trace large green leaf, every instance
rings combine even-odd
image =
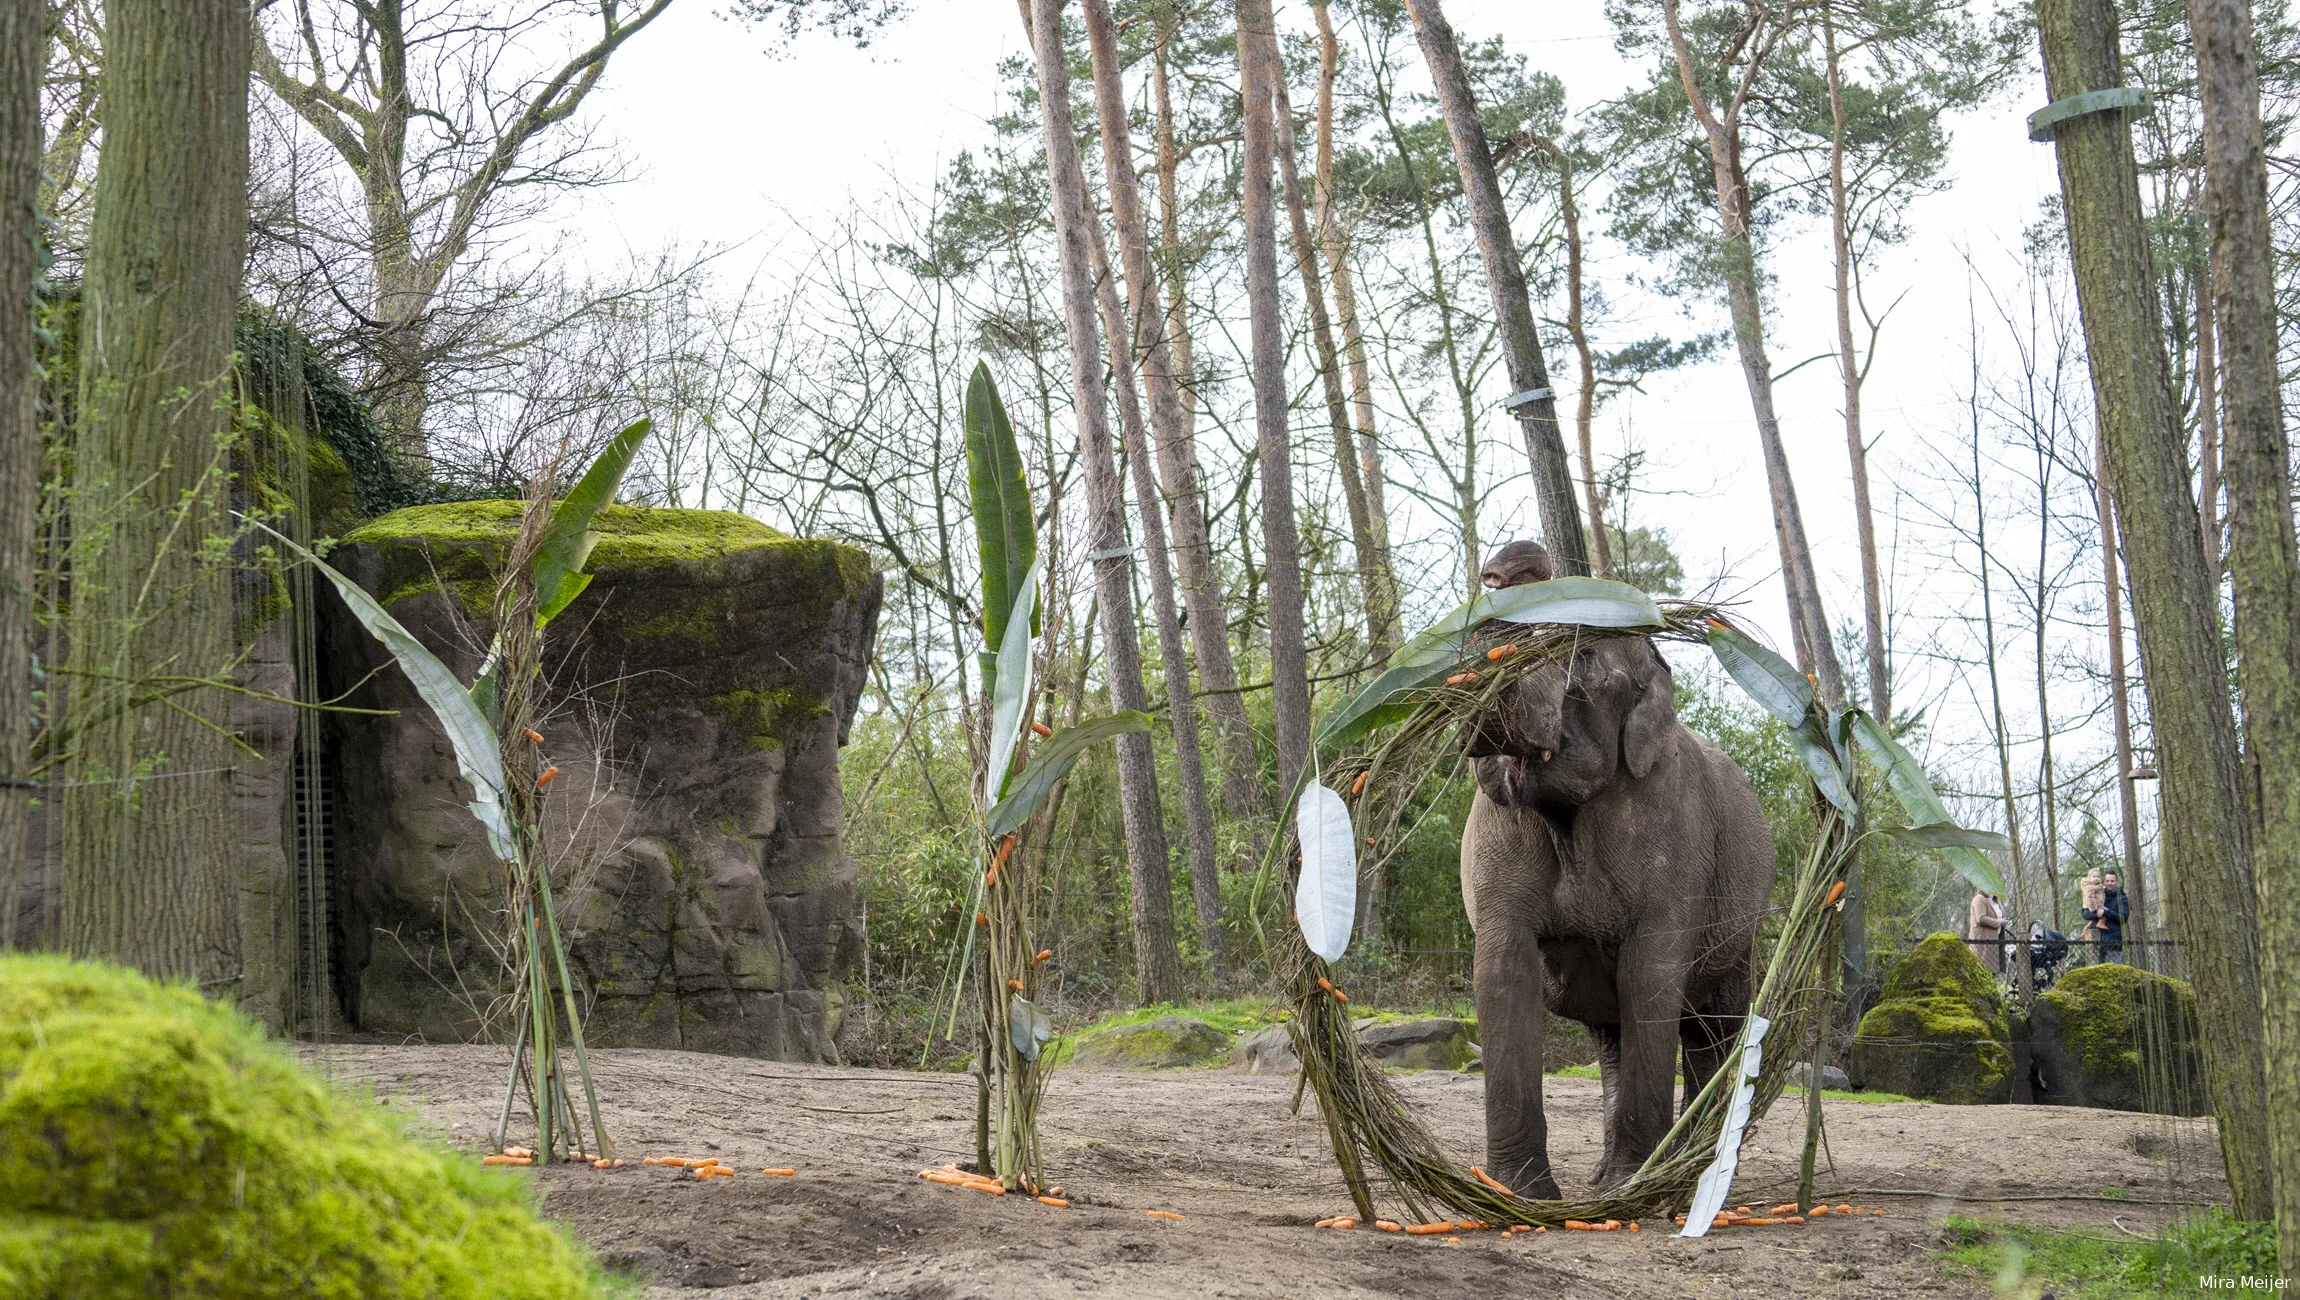
[[[1023,461],[1009,420],[986,363],[979,361],[969,380],[964,415],[969,487],[982,575],[985,641],[990,646],[1002,646],[1006,618],[1017,603],[1017,593],[1037,560],[1034,515],[1025,480]],[[1035,605],[1026,611],[1032,632],[1038,630]]]
[[[1009,1002],[1009,1039],[1016,1052],[1025,1059],[1035,1061],[1039,1058],[1044,1047],[1053,1037],[1053,1023],[1051,1017],[1038,1005],[1023,997],[1015,996]]]
[[[1708,641],[1714,655],[1732,678],[1762,707],[1793,729],[1802,730],[1815,697],[1811,682],[1785,659],[1746,635],[1719,624],[1711,624]]]
[[[284,535],[259,523],[255,524],[326,577],[361,624],[389,650],[408,679],[436,717],[451,743],[461,774],[471,784],[475,797],[468,807],[487,832],[492,850],[504,861],[513,860],[516,851],[503,801],[505,782],[497,734],[450,671],[363,588]]]
[[[1016,594],[1010,617],[1002,621],[1006,636],[998,645],[994,676],[988,684],[992,702],[990,760],[984,783],[985,804],[996,804],[1003,793],[1021,727],[1027,722],[1032,693],[1031,626],[1042,568],[1035,559]]]
[[[1392,668],[1382,673],[1339,708],[1329,711],[1319,724],[1315,743],[1321,748],[1341,747],[1380,727],[1403,719],[1411,710],[1410,702],[1402,697],[1405,693],[1440,681],[1455,668],[1458,659],[1448,658],[1428,663]]]
[[[1917,760],[1865,711],[1853,710],[1852,729],[1865,752],[1884,773],[1913,826],[1921,833],[1934,833],[1957,828]],[[2003,882],[1990,859],[1971,841],[1949,842],[1935,845],[1955,870],[1976,887],[1995,896],[2003,894]]]
[[[1936,850],[1963,848],[1985,851],[2009,851],[2011,842],[2005,835],[1992,831],[1970,829],[1949,824],[1929,824],[1909,827],[1886,828],[1888,834],[1909,843]]]
[[[987,835],[994,842],[1022,825],[1091,745],[1124,734],[1149,731],[1152,719],[1140,711],[1125,711],[1083,722],[1055,733],[1037,748],[1003,797],[992,807],[986,820]]]
[[[1496,620],[1521,624],[1562,623],[1615,628],[1658,627],[1663,619],[1649,596],[1628,584],[1606,579],[1570,577],[1489,590],[1454,608],[1395,652],[1387,663],[1393,669],[1458,660],[1471,633],[1484,622]]]
[[[1829,802],[1850,818],[1858,816],[1858,806],[1850,789],[1847,775],[1834,751],[1809,727],[1800,726],[1791,729],[1792,740],[1816,787]]]
[[[598,536],[590,527],[599,512],[613,502],[625,474],[651,429],[651,421],[642,418],[621,431],[606,445],[578,483],[556,506],[534,563],[538,628],[564,610],[590,583],[590,576],[582,571]]]

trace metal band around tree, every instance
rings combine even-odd
[[[1516,393],[1505,399],[1501,404],[1504,409],[1514,412],[1527,405],[1552,396],[1554,391],[1551,387],[1538,387]]]
[[[2120,87],[2087,92],[2054,101],[2029,115],[2027,121],[2028,137],[2033,142],[2048,143],[2054,140],[2056,127],[2062,122],[2076,117],[2107,111],[2147,112],[2153,108],[2153,100],[2148,89],[2133,87]]]

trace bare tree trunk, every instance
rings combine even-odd
[[[1312,5],[1320,36],[1320,64],[1317,153],[1313,186],[1316,227],[1334,287],[1336,317],[1348,369],[1351,407],[1370,522],[1394,603],[1398,588],[1386,506],[1385,478],[1372,396],[1368,356],[1360,325],[1353,276],[1349,263],[1350,236],[1334,210],[1332,175],[1336,131],[1334,91],[1340,51],[1330,19],[1330,5],[1322,0]]]
[[[1235,14],[1242,85],[1243,156],[1241,181],[1252,378],[1261,487],[1267,607],[1277,747],[1277,787],[1282,792],[1292,791],[1308,757],[1310,700],[1299,545],[1294,509],[1286,387],[1284,326],[1280,314],[1272,167],[1275,144],[1272,114],[1275,93],[1267,70],[1275,63],[1275,26],[1268,0],[1237,0]]]
[[[1326,305],[1317,244],[1312,232],[1296,161],[1297,143],[1282,62],[1272,41],[1266,75],[1273,92],[1279,173],[1290,224],[1297,270],[1301,280],[1319,360],[1320,375],[1352,532],[1354,557],[1367,624],[1368,645],[1379,658],[1398,643],[1396,624],[1398,599],[1385,548],[1375,535],[1342,377],[1342,364]]]
[[[1577,437],[1594,570],[1600,577],[1615,577],[1615,566],[1606,529],[1606,494],[1594,464],[1593,423],[1596,388],[1594,353],[1585,328],[1584,295],[1584,256],[1570,150],[1553,141],[1536,137],[1536,144],[1558,165],[1562,220],[1567,246],[1568,333],[1575,349],[1579,371],[1576,417]]]
[[[2272,1203],[2261,1038],[2261,956],[2253,880],[2253,837],[2219,637],[2215,582],[2206,564],[2152,285],[2153,271],[2130,136],[2120,113],[2096,112],[2067,119],[2055,129],[2059,174],[2096,403],[2109,454],[2106,472],[2127,549],[2143,667],[2159,761],[2163,882],[2195,985],[2204,1056],[2234,1208],[2241,1217],[2265,1218]],[[2122,84],[2117,10],[2108,0],[2039,0],[2038,21],[2049,95],[2055,100]]]
[[[2140,853],[2138,807],[2134,784],[2123,614],[2121,564],[2108,478],[2105,435],[2096,423],[2095,462],[2095,490],[2104,567],[2104,601],[2109,650],[2109,685],[2117,770],[2123,873],[2129,908],[2127,929],[2139,933],[2138,964],[2147,969],[2152,963],[2153,950],[2147,943],[2153,936],[2148,921],[2151,892],[2146,888]]]
[[[15,947],[18,895],[27,858],[28,816],[32,797],[27,760],[34,716],[31,688],[35,532],[42,454],[37,408],[39,386],[31,310],[41,237],[37,208],[43,140],[39,95],[46,54],[46,7],[35,0],[0,0],[0,305],[0,440],[0,892],[0,951]]]
[[[1987,506],[1980,453],[1979,386],[1979,350],[1973,348],[1973,387],[1969,444],[1973,500],[1976,511],[1975,539],[1984,632],[1984,653],[1991,700],[1992,736],[1999,766],[2001,803],[2010,845],[2011,877],[2008,888],[2011,932],[2017,938],[2027,938],[2029,916],[2024,855],[2019,814],[2012,780],[2010,745],[1997,661],[1993,608],[1992,557],[1988,547]],[[2000,948],[2000,956],[2012,973],[2024,1007],[2034,996],[2033,971],[2022,948]]]
[[[1101,339],[1097,325],[1091,243],[1096,238],[1074,131],[1061,22],[1063,0],[1033,0],[1032,22],[1049,180],[1058,245],[1062,302],[1089,505],[1091,553],[1107,651],[1107,676],[1116,710],[1146,708],[1131,582],[1132,553],[1126,542],[1121,484],[1114,462],[1103,388]],[[1150,737],[1137,732],[1115,740],[1119,790],[1131,887],[1137,997],[1144,1004],[1177,1000],[1183,991],[1173,918],[1166,846]]]
[[[229,775],[228,706],[218,690],[192,689],[155,704],[138,701],[164,678],[215,678],[226,672],[233,642],[229,573],[212,549],[224,533],[231,361],[247,226],[247,89],[252,29],[244,6],[229,0],[115,0],[105,11],[104,134],[84,288],[80,341],[80,422],[74,446],[74,540],[69,676],[78,742],[63,803],[64,851],[58,880],[63,942],[68,951],[131,964],[155,976],[221,986],[238,975]]]
[[[1125,314],[1099,230],[1092,245],[1104,328],[1111,340],[1112,384],[1119,398],[1124,469],[1131,476],[1142,521],[1143,538],[1157,627],[1184,811],[1187,864],[1211,975],[1218,987],[1227,983],[1227,961],[1211,812],[1205,779],[1196,700],[1192,694],[1161,509],[1150,462],[1145,418],[1134,385],[1133,361],[1123,341],[1128,335]],[[1082,8],[1091,14],[1102,7],[1102,0],[1082,0]],[[1102,31],[1111,34],[1105,9],[1100,15]],[[1090,40],[1096,19],[1089,17]]]
[[[1822,8],[1832,126],[1830,163],[1832,232],[1835,256],[1836,321],[1845,406],[1844,414],[1862,570],[1869,710],[1888,729],[1892,722],[1887,631],[1881,597],[1882,582],[1866,458],[1867,447],[1862,424],[1861,400],[1867,367],[1856,355],[1853,327],[1853,265],[1847,188],[1844,171],[1844,139],[1847,125],[1832,8]]]
[[[1463,183],[1464,195],[1494,299],[1506,370],[1514,393],[1509,404],[1522,425],[1533,474],[1538,511],[1555,570],[1561,576],[1589,573],[1589,552],[1573,497],[1572,476],[1556,414],[1556,405],[1534,321],[1518,251],[1508,223],[1502,192],[1456,40],[1437,0],[1405,0],[1433,80]]]
[[[2047,648],[2048,611],[2051,595],[2049,571],[2051,548],[2049,478],[2053,457],[2041,431],[2037,448],[2039,525],[2037,574],[2033,605],[2035,620],[2034,638],[2035,680],[2041,750],[2039,796],[2042,831],[2042,862],[2049,894],[2050,925],[2056,930],[2063,928],[2063,903],[2059,872],[2060,858],[2056,771],[2053,747],[2053,718],[2049,688]]]
[[[2259,911],[2267,1153],[2280,1260],[2286,1273],[2300,1272],[2300,545],[2296,545],[2288,443],[2281,412],[2274,252],[2251,12],[2241,0],[2190,0],[2205,126],[2206,208],[2211,234],[2216,336],[2224,342],[2225,478],[2230,498],[2229,554],[2241,690],[2255,820],[2255,882]]]
[[[2197,348],[2199,472],[2198,508],[2207,564],[2217,579],[2222,557],[2220,501],[2221,493],[2220,457],[2221,453],[2217,334],[2211,303],[2211,273],[2208,268],[2194,276]]]
[[[1138,341],[1156,441],[1161,485],[1171,513],[1184,604],[1206,710],[1213,718],[1220,744],[1223,805],[1232,818],[1245,818],[1262,811],[1258,760],[1228,638],[1228,619],[1214,562],[1194,441],[1195,388],[1185,301],[1186,266],[1179,235],[1178,158],[1164,49],[1162,44],[1153,65],[1162,246],[1163,278],[1152,274],[1147,233],[1141,214],[1138,182],[1121,183],[1115,178],[1134,175],[1131,142],[1121,127],[1115,146],[1106,125],[1104,145],[1120,247],[1137,316]],[[1160,286],[1164,292],[1163,330],[1154,306]]]

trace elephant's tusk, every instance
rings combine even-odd
[[[1550,761],[1552,757],[1552,751],[1543,748],[1539,753],[1540,761],[1546,762]]]

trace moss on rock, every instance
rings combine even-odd
[[[1193,1065],[1225,1053],[1229,1046],[1229,1036],[1213,1026],[1193,1017],[1168,1015],[1137,1024],[1123,1025],[1081,1037],[1076,1045],[1074,1059],[1082,1064],[1119,1068],[1148,1068]]]
[[[1850,1070],[1858,1086],[1929,1100],[1961,1104],[2008,1102],[2011,1090],[2010,1022],[1994,978],[1956,935],[1942,931],[1927,937],[1894,968],[1885,982],[1884,999],[1862,1017],[1856,1032]]]
[[[1897,963],[1884,983],[1884,999],[1953,996],[1968,1002],[1982,1018],[2001,1018],[2005,1013],[2004,1001],[1995,977],[1959,936],[1946,931],[1931,933]]]
[[[2193,992],[2187,983],[2121,964],[2109,963],[2078,968],[2039,997],[2031,1021],[2042,1079],[2041,1102],[2179,1114],[2206,1114],[2198,1029]]]
[[[608,1291],[599,1269],[566,1234],[536,1217],[528,1179],[411,1141],[390,1112],[332,1091],[233,1010],[114,967],[43,956],[0,957],[0,1293],[23,1300],[66,1296],[588,1297]]]

